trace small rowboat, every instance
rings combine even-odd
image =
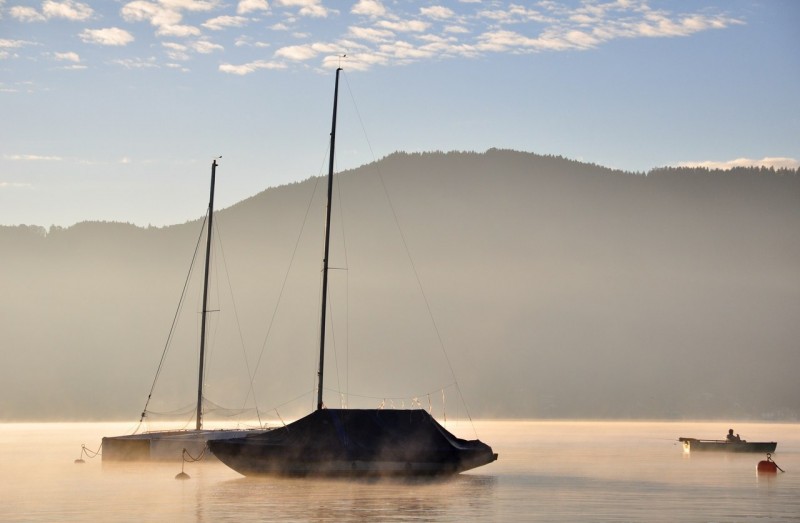
[[[703,440],[691,438],[680,437],[678,440],[683,443],[684,451],[707,451],[730,452],[743,452],[770,453],[775,451],[778,442],[751,442],[745,441],[731,442],[724,440]]]

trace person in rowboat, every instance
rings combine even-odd
[[[740,442],[742,441],[739,435],[734,433],[733,428],[729,429],[729,430],[726,438],[727,442],[732,443]]]

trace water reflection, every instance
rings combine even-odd
[[[198,499],[198,521],[220,521],[234,505],[237,518],[248,519],[262,518],[267,515],[277,520],[328,521],[384,521],[391,520],[414,521],[438,521],[457,520],[466,513],[481,518],[489,516],[497,482],[497,477],[482,475],[460,475],[455,477],[431,479],[391,479],[347,480],[343,479],[239,478],[219,483],[205,497]]]
[[[37,424],[14,426],[0,424],[0,521],[101,521],[106,522],[183,521],[333,521],[354,522],[377,521],[711,521],[796,520],[800,510],[800,424],[751,424],[746,431],[780,441],[774,460],[787,472],[768,476],[756,474],[761,455],[702,453],[685,455],[675,441],[680,434],[713,433],[721,424],[680,422],[509,422],[485,422],[478,433],[500,453],[500,460],[469,473],[443,479],[375,480],[244,478],[220,463],[186,464],[189,481],[174,480],[181,467],[174,463],[102,465],[98,458],[77,466],[73,462],[81,443],[90,443],[111,430],[100,424]]]

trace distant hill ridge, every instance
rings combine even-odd
[[[367,324],[362,330],[352,327],[348,377],[354,390],[433,390],[451,378],[434,379],[442,354],[414,352],[426,343],[421,328],[404,328],[415,320],[415,276],[403,264],[410,256],[473,416],[629,418],[800,418],[800,395],[795,384],[800,370],[800,323],[800,170],[743,168],[721,171],[698,168],[657,168],[646,173],[631,173],[553,156],[492,149],[485,152],[394,153],[374,163],[337,174],[335,225],[346,231],[335,238],[332,257],[350,278],[352,324]],[[147,392],[200,229],[198,220],[165,227],[140,227],[122,223],[85,222],[65,227],[0,226],[0,250],[5,254],[0,277],[0,346],[8,363],[0,368],[0,417],[7,419],[135,418]],[[243,296],[238,304],[244,339],[259,349],[287,273],[285,288],[299,292],[278,312],[276,323],[293,325],[273,334],[276,347],[292,346],[292,352],[270,348],[268,376],[261,379],[266,405],[291,396],[295,382],[309,385],[307,345],[313,345],[323,212],[320,179],[312,179],[266,190],[217,213],[227,278]],[[226,392],[237,381],[235,363],[223,360],[216,403],[239,401]],[[164,387],[176,396],[197,377],[176,378]],[[238,335],[219,335],[222,346],[237,344]]]
[[[601,165],[573,160],[560,156],[539,154],[500,149],[489,149],[484,153],[455,151],[451,152],[427,152],[417,153],[395,152],[375,162],[379,167],[383,165],[395,166],[397,162],[403,162],[407,169],[418,164],[411,162],[424,162],[428,170],[435,166],[434,162],[445,161],[452,168],[458,162],[492,162],[494,168],[502,167],[510,172],[527,172],[541,176],[555,175],[560,176],[569,176],[609,174],[617,175],[628,179],[632,176],[641,177],[651,180],[660,176],[659,182],[663,182],[665,177],[674,177],[693,176],[696,182],[703,178],[708,183],[719,182],[723,176],[729,184],[732,179],[764,182],[764,178],[777,176],[779,184],[796,184],[800,173],[800,169],[756,167],[736,167],[729,169],[710,169],[703,167],[658,167],[645,172],[633,172],[605,167]],[[7,236],[32,234],[46,237],[50,229],[57,231],[79,227],[83,227],[88,223],[113,224],[117,226],[139,227],[134,224],[117,222],[100,221],[80,222],[69,227],[33,225],[0,226],[0,231]],[[267,192],[281,189],[283,187],[275,187],[263,191],[232,206],[237,207],[259,199]],[[357,169],[343,172],[344,175],[370,168],[372,164]],[[308,183],[308,180],[289,183],[286,187]],[[180,223],[164,227],[180,226]],[[150,226],[146,229],[162,228]]]

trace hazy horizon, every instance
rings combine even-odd
[[[564,159],[492,149],[484,153],[394,154],[374,164],[337,175],[332,252],[330,338],[326,360],[326,405],[356,407],[424,407],[441,416],[477,418],[590,419],[797,419],[800,412],[795,374],[800,370],[795,317],[800,313],[798,171],[745,170],[720,172],[684,169],[655,171],[646,177]],[[137,419],[152,383],[200,229],[199,221],[158,229],[115,223],[88,222],[40,235],[35,227],[0,227],[0,246],[8,253],[2,274],[5,299],[0,305],[0,341],[7,363],[0,372],[0,415],[5,419]],[[214,258],[211,345],[206,397],[226,409],[253,408],[253,391],[263,416],[295,417],[311,409],[318,347],[319,283],[324,183],[311,179],[262,192],[216,214],[218,251]],[[189,417],[196,393],[198,268],[148,411]],[[248,375],[257,374],[251,391]]]

